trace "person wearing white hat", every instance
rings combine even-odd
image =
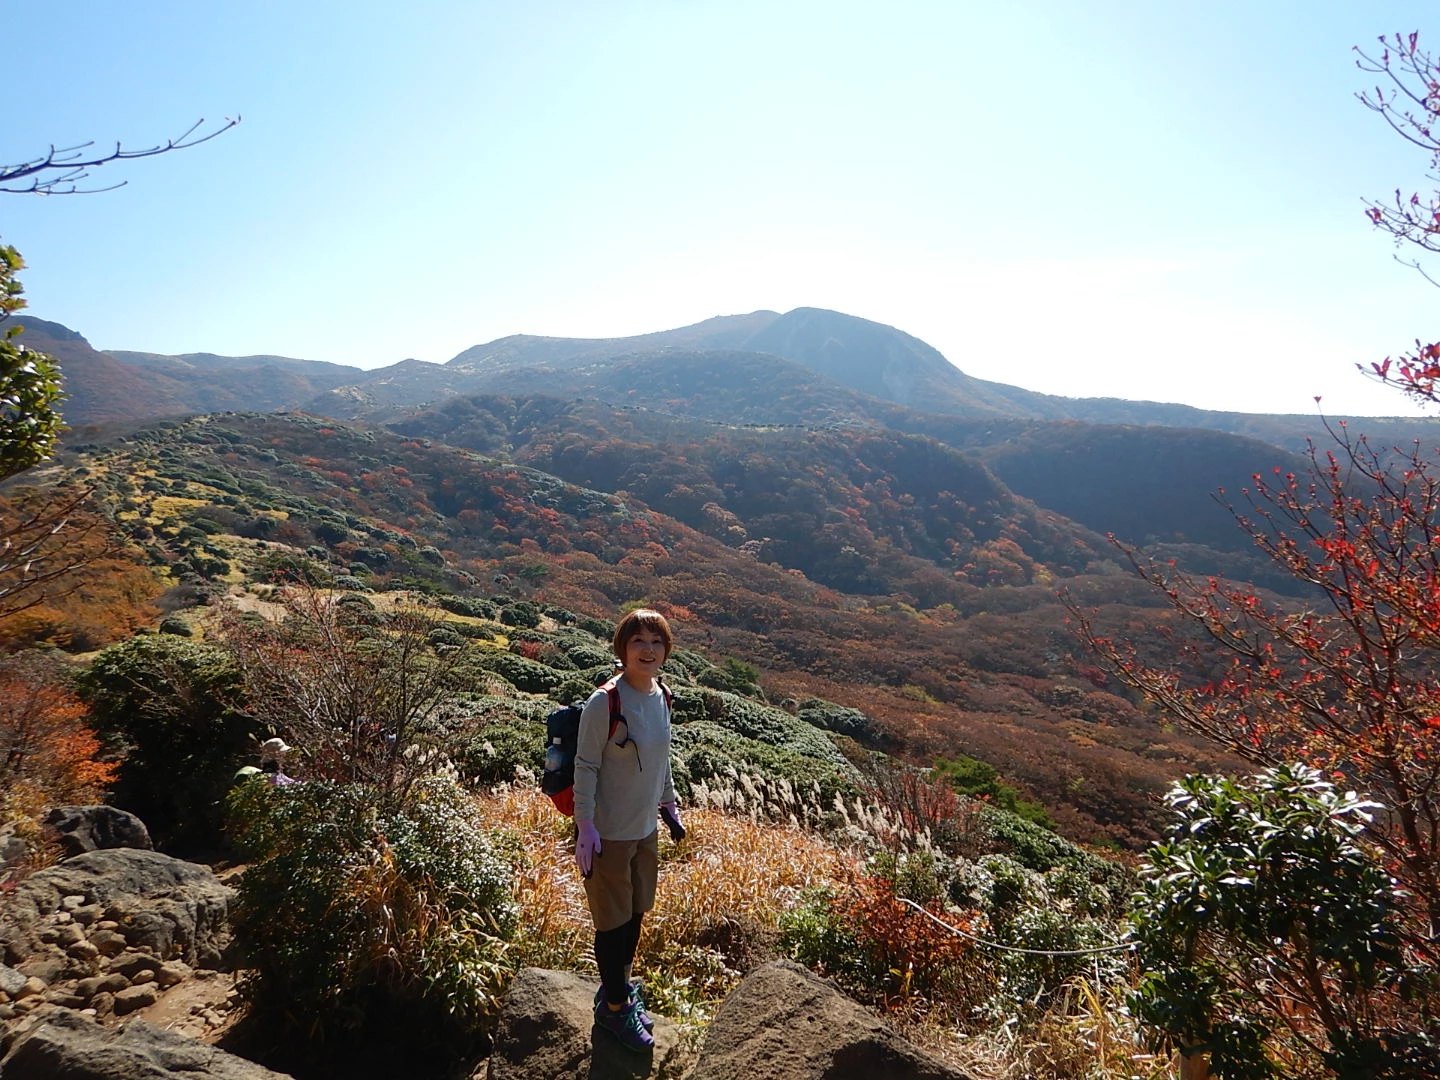
[[[260,770],[266,774],[271,783],[276,786],[287,786],[298,782],[284,772],[283,766],[285,757],[292,752],[292,748],[279,737],[273,737],[260,744]]]

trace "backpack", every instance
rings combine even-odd
[[[547,716],[545,764],[540,783],[541,789],[551,800],[558,811],[568,817],[574,816],[574,765],[578,744],[578,733],[584,702],[577,701],[553,711]],[[613,738],[617,726],[623,720],[618,685],[621,675],[617,674],[603,684],[609,703],[609,738]],[[668,711],[672,705],[673,696],[669,688],[657,678]]]

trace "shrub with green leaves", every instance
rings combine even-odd
[[[545,743],[545,729],[541,723],[523,716],[509,715],[491,718],[480,727],[467,734],[453,738],[446,747],[448,755],[463,782],[477,788],[516,780],[522,770],[528,770],[535,780],[542,762]]]
[[[573,672],[559,672],[543,664],[506,651],[486,649],[469,658],[467,663],[471,667],[495,673],[509,682],[518,689],[527,693],[546,694],[572,676]]]
[[[777,803],[775,817],[781,820],[793,813],[803,821],[807,808],[818,818],[829,813],[837,795],[849,798],[856,796],[858,775],[848,761],[812,757],[788,748],[772,746],[707,721],[699,721],[674,727],[672,739],[676,783],[683,796],[689,797],[693,783],[704,782],[708,789],[731,787],[740,782],[741,774],[777,783],[778,789],[759,801],[747,792],[745,803],[750,810],[758,810],[757,802]]]
[[[882,740],[871,718],[859,710],[843,706],[817,698],[808,698],[798,703],[798,719],[821,729],[850,737],[862,743],[874,744]]]
[[[336,1035],[382,1024],[389,1038],[409,1040],[421,1048],[437,1040],[449,1044],[480,1034],[496,1014],[497,998],[510,975],[505,949],[517,918],[511,903],[511,859],[482,828],[466,795],[452,782],[431,778],[414,785],[402,807],[381,811],[376,792],[365,785],[310,782],[280,789],[254,778],[236,786],[227,801],[233,841],[252,864],[240,880],[235,924],[237,939],[254,976],[246,988],[259,1005],[278,1009],[297,1030]]]
[[[1124,926],[1116,911],[1116,897],[1081,871],[1062,866],[1043,873],[1025,867],[1004,855],[990,855],[963,869],[951,883],[951,897],[963,904],[977,902],[990,924],[989,938],[1008,948],[995,949],[991,957],[996,989],[985,1010],[995,1021],[1028,1020],[1040,1017],[1066,985],[1077,979],[1098,979],[1104,983],[1120,982],[1129,968],[1128,949],[1121,948]]]
[[[91,709],[96,730],[124,753],[112,797],[116,804],[139,815],[158,840],[170,846],[211,845],[222,834],[222,801],[235,769],[252,754],[259,728],[244,713],[241,674],[225,649],[168,633],[139,636],[103,650],[78,680],[79,691]]]
[[[1174,785],[1165,799],[1173,820],[1167,836],[1146,853],[1132,915],[1143,977],[1131,999],[1131,1009],[1158,1041],[1169,1040],[1188,1052],[1208,1052],[1212,1073],[1221,1078],[1308,1076],[1415,1078],[1440,1074],[1440,1025],[1435,1021],[1435,971],[1413,967],[1400,950],[1400,917],[1406,898],[1363,841],[1375,804],[1337,788],[1312,768],[1287,764],[1245,779],[1194,775]]]
[[[533,628],[539,625],[542,615],[537,605],[527,600],[520,600],[506,605],[500,609],[499,619],[504,625],[525,628]]]

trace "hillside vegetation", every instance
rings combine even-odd
[[[832,463],[791,484],[773,457],[816,440],[791,434],[750,443],[745,466],[767,478],[748,502],[717,516],[701,499],[677,495],[672,477],[631,476],[707,532],[651,507],[636,494],[603,492],[524,465],[399,436],[292,415],[207,417],[149,429],[86,450],[118,523],[173,585],[161,604],[172,608],[197,590],[183,581],[283,580],[289,575],[351,587],[467,593],[500,583],[513,599],[598,614],[637,597],[668,607],[697,648],[749,665],[771,701],[822,697],[864,713],[869,742],[918,763],[966,757],[986,762],[1074,837],[1134,847],[1153,835],[1155,796],[1173,776],[1222,760],[1196,739],[1167,731],[1110,686],[1072,637],[1054,590],[1063,578],[1081,596],[1109,601],[1106,618],[1156,628],[1167,620],[1151,592],[1106,561],[1094,538],[1017,500],[985,473],[930,442],[893,438],[894,468],[865,475],[842,439],[828,440]],[[958,515],[959,497],[937,503],[935,488],[912,492],[910,483],[932,483],[937,460],[951,469],[950,483],[979,504],[974,539],[949,549],[941,540],[945,515]],[[843,583],[860,582],[867,592],[845,592],[811,579],[806,569]],[[607,432],[591,463],[606,468],[605,447],[624,444]],[[918,549],[948,556],[942,565],[909,553]],[[682,477],[696,470],[674,457]]]

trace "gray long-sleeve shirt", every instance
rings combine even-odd
[[[618,682],[622,715],[626,718],[609,738],[609,704],[603,687],[591,695],[583,709],[579,728],[574,773],[575,819],[593,821],[602,839],[640,840],[656,829],[658,804],[675,800],[670,763],[670,720],[663,693],[658,684],[649,694],[638,692],[622,678]]]

